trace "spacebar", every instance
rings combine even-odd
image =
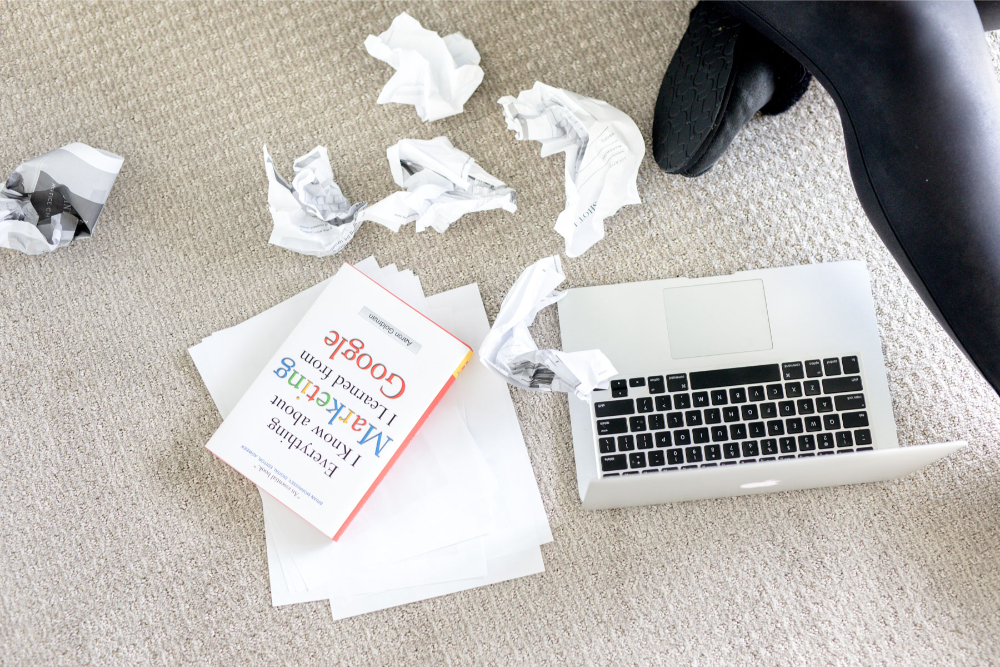
[[[690,372],[690,384],[692,390],[781,381],[780,369],[778,364],[764,365],[696,372]]]

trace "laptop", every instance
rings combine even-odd
[[[563,351],[602,350],[619,372],[607,390],[595,391],[587,402],[568,395],[579,491],[584,508],[595,509],[652,504],[889,480],[908,474],[965,446],[964,441],[899,448],[867,269],[862,262],[852,261],[750,271],[706,279],[674,279],[570,289],[558,303]]]

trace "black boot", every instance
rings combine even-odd
[[[664,171],[693,177],[708,171],[725,151],[743,126],[759,111],[768,115],[779,114],[792,106],[808,88],[811,76],[797,61],[714,2],[702,1],[691,11],[689,26],[671,61],[660,88],[654,115],[653,134],[654,158]]]

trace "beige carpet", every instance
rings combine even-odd
[[[0,665],[607,665],[845,665],[906,664],[981,665],[1000,661],[1000,401],[945,336],[869,227],[850,183],[835,106],[817,85],[785,116],[755,119],[716,168],[696,181],[661,174],[648,154],[638,180],[643,205],[626,208],[610,221],[607,238],[581,258],[566,261],[567,287],[847,259],[864,260],[870,269],[901,444],[967,439],[968,450],[898,482],[595,513],[580,510],[564,396],[512,392],[556,541],[544,547],[545,574],[334,623],[323,602],[274,610],[270,605],[260,501],[253,487],[203,449],[220,419],[185,350],[205,335],[243,320],[368,255],[417,271],[429,293],[478,281],[491,317],[522,267],[564,246],[552,228],[563,203],[563,157],[538,158],[539,144],[514,141],[495,100],[541,81],[608,101],[633,117],[648,139],[658,82],[686,25],[689,4],[315,4],[0,4],[0,171],[68,142],[80,141],[124,155],[125,164],[93,239],[40,258],[0,250]],[[406,228],[397,235],[368,222],[338,258],[312,259],[271,246],[261,145],[266,142],[281,169],[317,144],[328,145],[337,177],[348,197],[373,202],[394,191],[384,149],[402,137],[429,138],[443,134],[518,191],[519,211],[467,215],[443,235]],[[363,52],[364,36],[382,31],[404,7],[432,30],[464,32],[481,51],[486,78],[461,115],[425,125],[411,108],[375,104],[391,69]],[[558,343],[557,320],[552,308],[536,327],[541,344]]]

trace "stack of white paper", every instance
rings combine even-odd
[[[480,364],[469,363],[338,542],[332,542],[267,494],[262,495],[273,605],[329,599],[334,618],[343,618],[540,572],[544,570],[539,546],[553,540],[514,409],[505,383]],[[237,326],[212,334],[189,352],[224,418],[322,290],[321,283]],[[355,266],[477,350],[490,328],[478,289],[474,284],[426,298],[417,277],[392,265],[380,269],[372,257]]]

